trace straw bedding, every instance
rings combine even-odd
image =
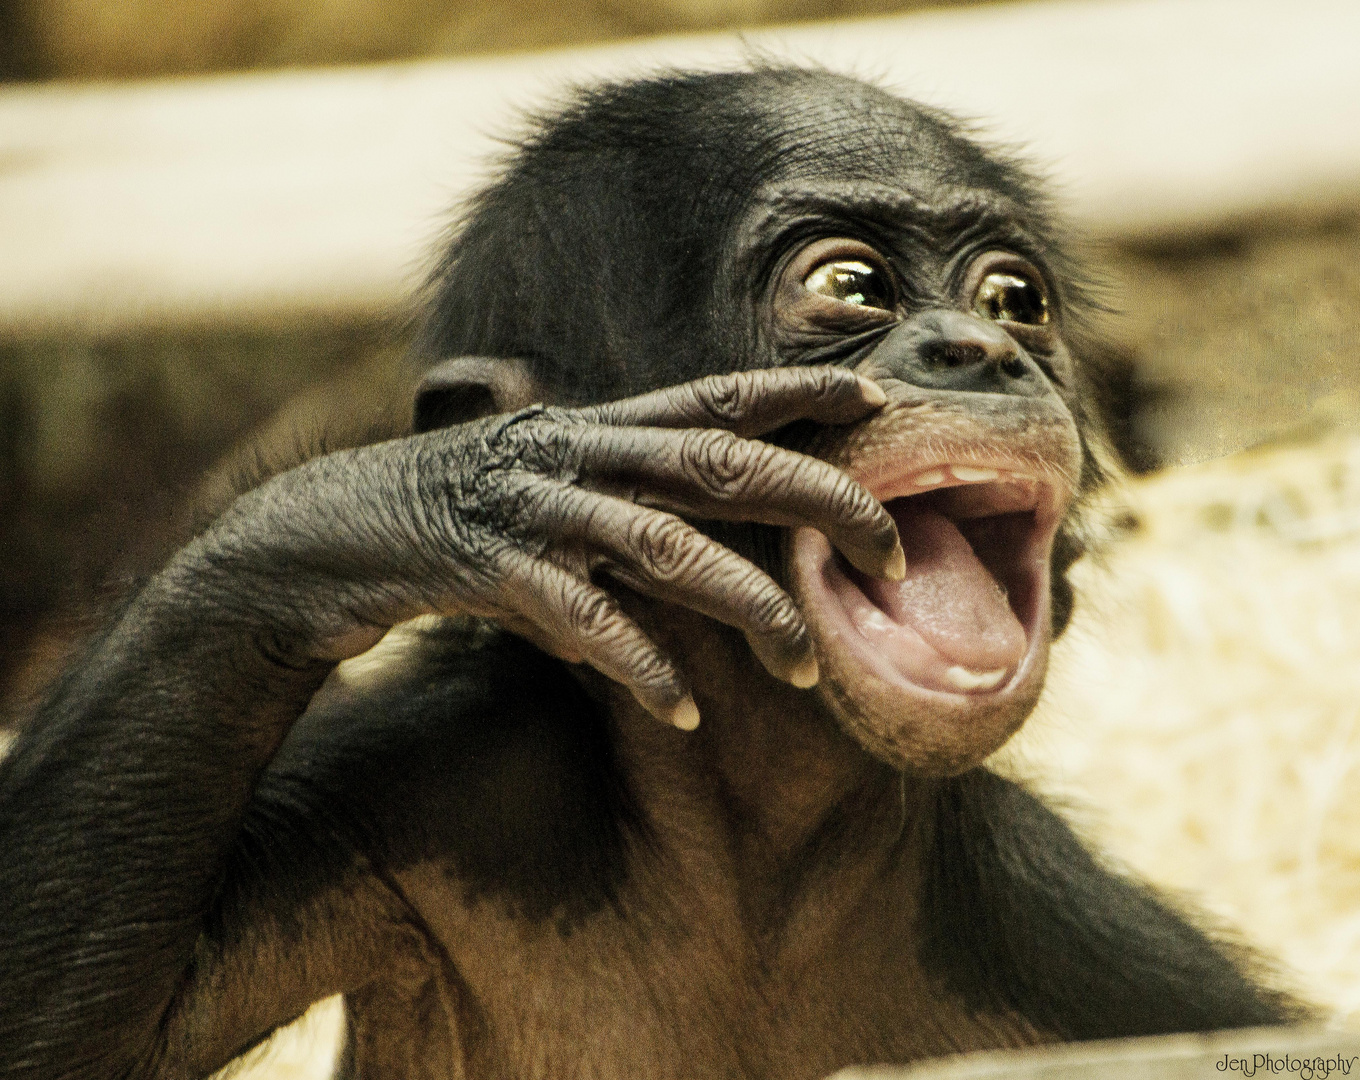
[[[1039,712],[995,763],[1068,802],[1087,835],[1119,861],[1206,909],[1281,960],[1296,987],[1334,1009],[1340,1022],[1360,1020],[1360,437],[1335,435],[1309,445],[1276,447],[1160,474],[1112,493],[1110,517],[1127,525],[1101,556],[1075,569],[1081,607],[1070,631],[1055,649],[1052,674]]]

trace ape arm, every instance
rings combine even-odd
[[[1319,1019],[1311,1007],[1272,986],[1275,974],[1248,950],[1206,934],[1149,885],[1101,865],[1058,814],[1017,784],[980,768],[939,783],[926,843],[928,872],[923,896],[922,955],[929,969],[979,1013],[1021,1014],[1037,1028],[1065,1040],[1089,1040],[1268,1025]]]
[[[583,660],[628,686],[653,713],[687,727],[698,721],[682,675],[589,576],[601,567],[646,594],[686,604],[744,629],[758,656],[778,675],[802,683],[816,678],[805,628],[792,602],[766,574],[672,516],[638,502],[708,517],[812,525],[825,531],[853,563],[872,574],[891,572],[902,560],[891,518],[867,492],[827,464],[732,433],[757,434],[801,417],[831,424],[854,421],[882,403],[882,391],[844,369],[804,368],[742,373],[589,410],[535,409],[316,459],[247,494],[138,593],[60,682],[0,769],[0,1073],[48,1078],[147,1076],[187,1064],[167,1060],[169,1038],[184,1025],[175,1005],[192,991],[195,949],[235,883],[224,878],[258,779],[335,661],[364,650],[396,622],[427,612],[489,616],[569,660]],[[296,988],[297,1003],[335,991],[348,961]],[[225,1045],[260,1034],[247,1028],[288,1018],[271,1012],[224,1036]]]

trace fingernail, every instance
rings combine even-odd
[[[894,552],[890,555],[884,566],[883,577],[892,581],[900,581],[905,578],[906,570],[906,564],[904,551],[899,540],[896,544]]]
[[[672,725],[681,730],[690,731],[696,730],[700,723],[700,714],[692,695],[686,695],[673,709],[669,718]]]
[[[886,404],[888,399],[886,394],[878,384],[860,376],[863,398],[867,404],[877,407]]]
[[[815,686],[819,680],[819,667],[815,656],[809,655],[790,671],[788,680],[795,688],[806,689]]]

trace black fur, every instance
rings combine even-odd
[[[563,926],[613,900],[622,873],[625,832],[636,842],[645,835],[614,767],[613,752],[597,710],[561,665],[517,638],[469,623],[451,625],[424,640],[409,659],[411,674],[387,689],[311,710],[292,730],[260,782],[226,878],[296,888],[295,904],[333,881],[333,868],[358,855],[385,873],[432,859],[444,861],[469,902],[489,897],[531,921],[553,918]]]
[[[1260,963],[1244,950],[1212,940],[1145,884],[1103,866],[1083,845],[1065,821],[1019,785],[982,769],[941,784],[925,842],[930,852],[921,939],[927,965],[980,1012],[1009,1009],[1065,1039],[1083,1040],[1264,1025],[1305,1018],[1307,1012],[1285,995],[1266,988],[1249,975]]]

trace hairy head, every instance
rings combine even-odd
[[[432,359],[462,355],[514,358],[524,379],[549,401],[583,405],[734,370],[819,363],[845,364],[880,383],[890,400],[880,414],[849,429],[794,427],[779,440],[832,461],[870,489],[894,514],[908,557],[906,580],[890,584],[857,576],[813,530],[726,529],[723,538],[772,569],[800,602],[825,675],[818,689],[827,708],[874,754],[903,767],[940,775],[969,767],[1001,743],[1026,717],[1041,688],[1049,639],[1071,610],[1063,573],[1077,552],[1070,507],[1097,476],[1078,349],[1086,292],[1059,242],[1040,184],[1015,161],[974,141],[957,120],[859,81],[821,71],[767,68],[724,74],[673,74],[582,91],[559,113],[539,119],[498,179],[473,202],[435,275],[420,347]]]
[[[838,185],[875,179],[884,184],[1004,191],[1032,221],[1043,213],[1038,185],[1017,166],[980,148],[947,116],[851,78],[822,71],[772,68],[720,74],[674,74],[581,90],[562,110],[537,117],[500,174],[467,208],[433,277],[418,349],[431,360],[457,355],[512,356],[528,361],[545,392],[580,405],[677,383],[702,374],[768,364],[770,357],[752,354],[747,312],[734,309],[731,293],[750,296],[750,281],[732,281],[733,248],[754,207],[786,185]]]

